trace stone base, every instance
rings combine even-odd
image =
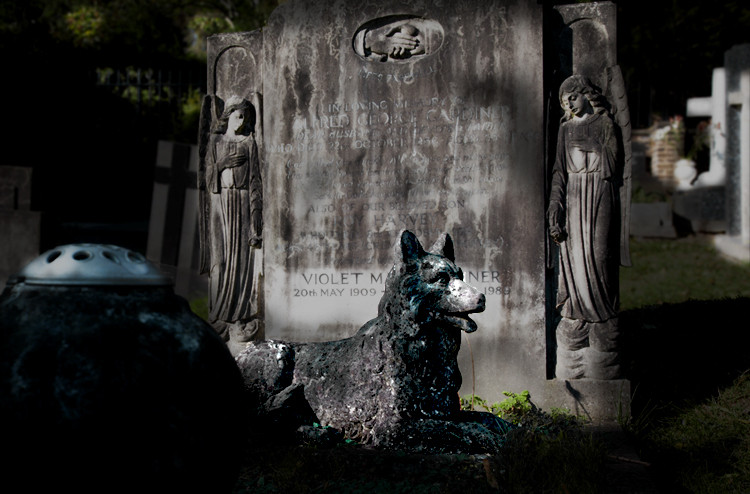
[[[545,385],[545,401],[548,407],[552,406],[569,409],[573,414],[581,415],[589,419],[595,424],[615,423],[622,419],[630,417],[631,391],[630,380],[594,380],[590,379],[558,380],[548,380]]]

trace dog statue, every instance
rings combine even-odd
[[[377,447],[423,452],[494,453],[502,444],[502,435],[511,426],[490,413],[461,411],[458,392],[462,381],[457,362],[461,331],[472,332],[478,328],[468,315],[485,310],[485,296],[475,288],[464,282],[462,270],[456,266],[452,238],[444,233],[427,253],[414,234],[403,230],[395,247],[396,261],[386,280],[385,292],[379,304],[378,316],[368,322],[352,337],[337,341],[314,343],[290,343],[271,340],[251,343],[236,358],[254,409],[262,417],[282,417],[298,426],[315,422],[341,432],[345,438]]]

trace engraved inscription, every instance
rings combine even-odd
[[[270,146],[270,153],[295,153],[315,151],[328,152],[348,149],[359,150],[369,150],[387,148],[409,148],[418,147],[433,148],[443,145],[453,146],[458,145],[494,143],[504,136],[516,138],[512,128],[502,132],[509,118],[507,105],[478,105],[467,102],[458,97],[448,98],[433,97],[418,99],[336,102],[320,105],[315,108],[313,115],[297,117],[294,126],[298,130],[294,136],[294,142],[280,142]]]
[[[507,105],[451,95],[422,95],[417,97],[343,98],[317,102],[310,113],[294,115],[294,132],[287,140],[269,146],[270,153],[277,155],[290,191],[303,200],[297,203],[296,212],[303,221],[289,233],[285,245],[279,245],[289,260],[306,255],[329,257],[331,252],[346,250],[347,264],[369,266],[383,262],[382,253],[390,250],[395,232],[405,228],[422,237],[435,238],[448,229],[461,237],[465,248],[496,249],[497,237],[485,238],[477,234],[480,222],[487,221],[475,212],[488,205],[505,185],[511,161],[508,150],[512,142],[526,138],[508,126],[511,116]]]
[[[350,297],[382,297],[384,283],[387,275],[385,271],[376,272],[318,271],[308,271],[299,273],[292,282],[291,290],[293,298],[310,298],[314,297],[325,298]],[[467,270],[464,275],[466,282],[475,286],[486,296],[508,296],[511,292],[511,287],[501,281],[499,272],[494,270]]]

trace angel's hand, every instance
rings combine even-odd
[[[567,234],[563,229],[556,225],[550,227],[549,232],[550,230],[550,235],[555,243],[559,244],[563,242],[567,238]]]

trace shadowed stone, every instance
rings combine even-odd
[[[50,251],[28,265],[0,296],[0,415],[5,485],[24,486],[25,491],[126,492],[230,492],[238,473],[245,431],[241,421],[233,422],[233,434],[226,433],[227,418],[244,412],[241,375],[224,343],[211,327],[191,312],[188,305],[164,280],[145,269],[129,278],[123,278],[127,259],[117,247],[84,244]],[[114,267],[107,277],[87,276],[87,268],[108,262]],[[149,266],[142,255],[128,251],[134,269]]]

